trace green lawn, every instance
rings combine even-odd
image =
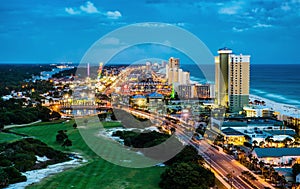
[[[58,150],[74,152],[78,152],[84,156],[84,158],[88,159],[88,163],[80,167],[68,170],[45,179],[41,182],[28,187],[29,189],[46,188],[64,188],[62,189],[71,188],[90,188],[113,189],[118,189],[122,188],[135,189],[139,188],[148,189],[152,189],[159,188],[158,183],[160,180],[160,174],[166,169],[162,167],[155,167],[138,169],[121,167],[108,162],[102,159],[91,150],[89,148],[81,137],[78,129],[73,129],[72,124],[73,126],[74,120],[66,123],[44,124],[27,127],[11,129],[12,131],[29,135],[37,138]],[[68,137],[73,141],[73,146],[66,150],[55,142],[55,138],[57,130],[67,130]],[[108,128],[119,126],[117,123],[106,123],[103,127]]]
[[[102,123],[104,128],[109,128],[122,127],[122,124],[119,122],[104,122]]]
[[[0,132],[0,143],[7,142],[9,142],[20,139],[22,137],[18,136],[17,136],[13,134]]]

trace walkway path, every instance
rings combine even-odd
[[[34,124],[39,123],[42,121],[40,120],[26,124],[18,124],[8,125],[4,126],[4,129],[7,129],[16,127],[20,127],[29,126]]]

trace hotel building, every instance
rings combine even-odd
[[[227,108],[232,112],[237,112],[243,110],[243,107],[249,103],[249,95],[250,59],[250,55],[237,55],[233,54],[231,49],[223,48],[218,51],[219,55],[215,57],[215,84],[216,100],[218,105],[223,106]]]
[[[180,68],[179,60],[180,59],[171,57],[169,60],[169,62],[166,66],[166,77],[168,81],[169,84],[173,84],[174,83],[182,85],[186,85],[190,83],[190,74],[189,72],[185,72],[181,69]]]

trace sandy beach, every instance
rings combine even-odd
[[[281,103],[278,103],[268,99],[260,97],[260,96],[250,94],[249,97],[250,101],[254,102],[254,100],[263,101],[265,102],[265,106],[270,108],[275,111],[280,113],[281,115],[285,115],[290,117],[299,118],[300,118],[300,109],[295,106]]]

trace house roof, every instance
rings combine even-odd
[[[145,96],[141,95],[134,95],[136,96],[131,97],[135,99],[140,98],[147,98]]]
[[[161,94],[154,92],[150,94],[148,94],[149,99],[150,98],[161,98],[165,97]]]
[[[222,132],[224,134],[227,136],[244,136],[244,134],[234,129],[230,128],[225,128],[227,129],[223,129]]]
[[[224,121],[222,127],[246,127],[247,125],[247,123],[245,122],[232,122]]]
[[[272,135],[282,135],[286,134],[285,135],[293,136],[297,133],[293,130],[291,129],[287,129],[283,130],[263,130],[266,132],[271,134]]]
[[[291,156],[300,156],[300,148],[255,148],[253,152],[256,153],[257,157],[261,158],[268,157],[274,157]]]

